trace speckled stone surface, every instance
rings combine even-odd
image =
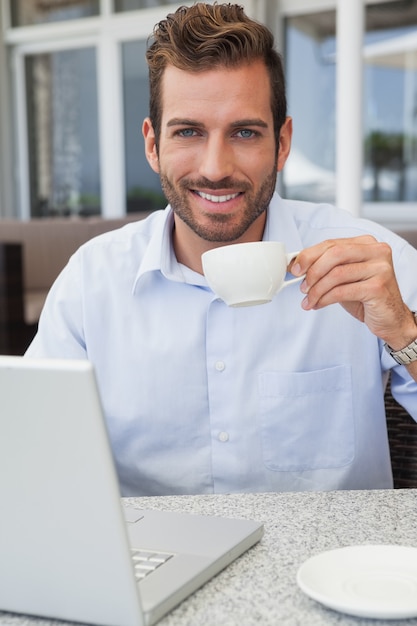
[[[377,544],[399,544],[417,547],[417,490],[387,490],[383,491],[347,491],[310,493],[242,494],[207,496],[173,496],[161,498],[126,499],[128,503],[140,508],[163,509],[185,512],[256,519],[265,523],[265,533],[262,541],[232,564],[158,623],[162,626],[303,626],[336,625],[357,626],[402,626],[417,625],[417,618],[405,620],[371,620],[352,617],[327,609],[305,596],[298,588],[295,581],[298,568],[307,558],[322,551],[344,546],[370,543]],[[0,626],[62,626],[63,622],[0,613]]]

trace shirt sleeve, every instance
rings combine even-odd
[[[416,278],[417,256],[417,252],[411,245],[396,237],[390,242],[393,250],[394,266],[398,282],[403,299],[406,305],[413,311],[417,311],[417,282]],[[392,358],[385,350],[382,350],[382,363],[391,369],[391,390],[394,397],[408,412],[417,422],[417,384],[410,376],[405,366],[396,364]]]

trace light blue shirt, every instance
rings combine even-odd
[[[292,285],[280,292],[269,305],[230,309],[209,290],[204,277],[177,263],[172,244],[173,214],[169,206],[146,219],[98,237],[82,246],[54,284],[44,307],[38,333],[27,353],[32,357],[88,358],[95,367],[123,495],[138,495],[378,488],[392,487],[392,480],[383,399],[387,371],[393,367],[394,394],[417,419],[417,387],[403,366],[397,366],[384,349],[381,341],[337,304],[318,311],[303,311],[299,284]],[[413,310],[417,309],[417,252],[401,239],[374,223],[357,219],[330,206],[282,200],[276,193],[269,207],[264,239],[283,241],[289,253],[328,239],[370,233],[392,246],[397,276],[405,303]]]

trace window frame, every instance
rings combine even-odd
[[[25,219],[30,218],[28,148],[26,110],[26,90],[24,76],[24,57],[28,54],[74,48],[91,45],[96,49],[98,95],[99,150],[101,189],[101,214],[105,217],[118,217],[126,214],[126,193],[121,44],[129,41],[147,39],[156,23],[184,2],[120,13],[114,13],[113,0],[100,0],[100,16],[37,25],[11,28],[10,21],[9,0],[1,0],[2,41],[10,52],[10,68],[12,95],[14,102],[11,113],[13,138],[9,153],[13,155],[14,163],[13,167],[15,180],[11,183],[5,180],[12,193],[5,194],[16,198],[14,214]],[[340,0],[280,0],[279,7],[272,8],[269,0],[243,0],[242,4],[250,15],[273,26],[279,47],[283,48],[285,18],[307,13],[315,13],[325,10],[337,10]],[[417,202],[381,203],[362,203],[361,215],[389,225],[394,223],[406,227],[416,222]],[[384,3],[393,0],[366,0],[365,5]],[[141,120],[137,120],[139,133]]]
[[[366,202],[362,200],[361,206],[360,217],[372,220],[382,224],[392,229],[403,229],[415,228],[417,217],[417,202]],[[280,0],[280,30],[283,34],[285,40],[285,19],[305,14],[312,14],[324,11],[332,10],[337,11],[339,3],[346,0]],[[364,11],[367,6],[392,2],[394,0],[364,0]]]
[[[119,13],[114,12],[113,0],[100,0],[100,15],[79,19],[20,27],[11,27],[9,4],[8,0],[1,0],[4,44],[10,49],[12,91],[15,104],[13,127],[15,150],[15,172],[14,191],[17,207],[17,215],[23,219],[31,219],[30,197],[28,135],[26,111],[25,57],[31,54],[52,52],[89,46],[95,48],[97,67],[100,181],[101,199],[101,215],[106,218],[120,217],[126,214],[126,196],[123,93],[122,84],[122,44],[129,41],[146,40],[152,31],[156,23],[181,6],[184,2]],[[242,0],[242,4],[250,15],[254,15],[265,0]],[[141,126],[142,120],[138,120],[138,134]]]
[[[99,150],[101,203],[101,215],[106,218],[120,217],[126,214],[126,197],[123,104],[121,54],[121,44],[132,39],[147,39],[155,23],[166,15],[166,6],[127,13],[109,14],[109,2],[106,2],[105,12],[101,16],[50,24],[16,28],[6,31],[6,43],[12,45],[11,59],[12,65],[12,86],[15,105],[15,120],[14,131],[16,150],[16,196],[19,216],[23,219],[31,219],[27,116],[26,108],[25,57],[32,54],[48,53],[85,47],[93,47],[96,52]],[[174,9],[180,5],[169,5]]]

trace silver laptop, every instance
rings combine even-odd
[[[125,507],[121,498],[92,365],[88,361],[40,360],[1,356],[0,364],[0,610],[103,625],[136,626],[153,623],[260,539],[263,532],[262,524],[253,521],[148,510],[142,511]]]

